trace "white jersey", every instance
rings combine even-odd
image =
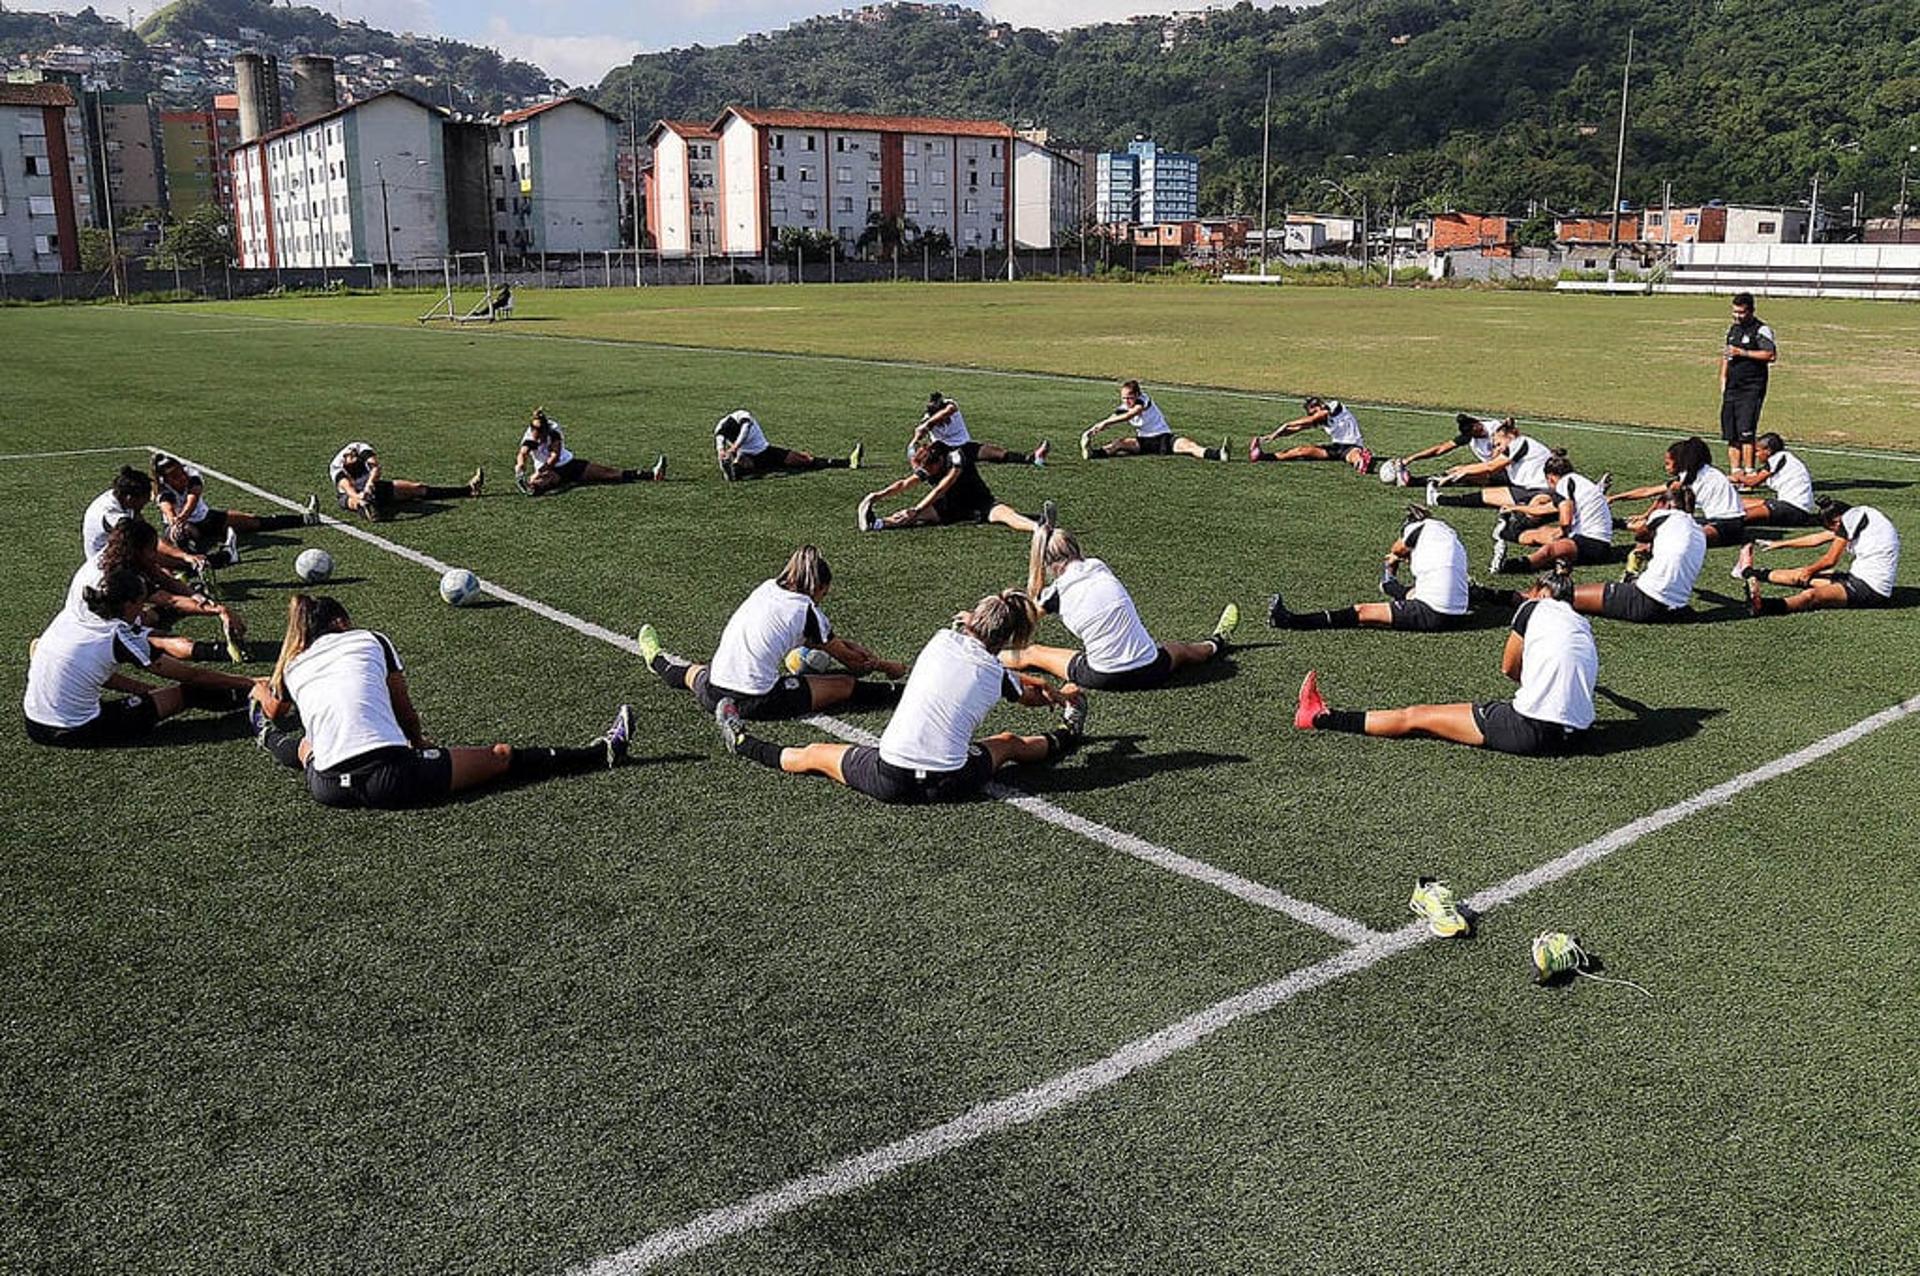
[[[287,665],[284,678],[287,695],[297,707],[311,748],[310,765],[325,771],[380,749],[411,746],[395,715],[387,675],[404,669],[390,641],[383,635],[363,628],[323,634]]]
[[[27,719],[47,727],[76,728],[93,721],[101,713],[101,694],[117,665],[128,662],[144,667],[153,661],[147,630],[120,620],[104,620],[89,610],[78,614],[64,608],[41,634],[30,659],[23,709]]]
[[[974,733],[990,711],[1001,700],[1018,700],[1022,685],[975,637],[950,628],[937,633],[919,653],[897,708],[884,731],[879,746],[880,758],[895,767],[930,773],[955,771],[966,765]]]
[[[1712,465],[1708,464],[1702,466],[1688,483],[1695,496],[1697,516],[1709,521],[1741,518],[1743,514],[1743,503],[1738,491],[1727,476]]]
[[[81,565],[71,579],[65,602],[66,610],[87,616],[92,614],[85,602],[84,591],[89,588],[96,588],[104,582],[105,575],[97,555]]]
[[[737,410],[720,420],[715,429],[716,451],[724,451],[739,443],[738,455],[756,455],[767,450],[769,442],[756,418],[747,410]]]
[[[1768,478],[1765,483],[1781,502],[1811,515],[1815,510],[1814,484],[1807,466],[1788,450],[1769,454],[1767,464]]]
[[[1852,557],[1849,574],[1882,596],[1891,598],[1893,592],[1901,545],[1897,531],[1883,513],[1873,507],[1857,506],[1849,509],[1841,518],[1841,534],[1847,541]]]
[[[832,637],[831,626],[816,602],[805,594],[785,588],[772,578],[760,584],[734,612],[724,630],[709,669],[709,681],[717,688],[748,695],[762,695],[772,690],[784,674],[784,658],[793,648],[803,645],[820,645]]]
[[[204,520],[209,512],[209,506],[204,498],[202,477],[197,468],[182,464],[186,477],[185,487],[178,489],[171,487],[163,480],[156,481],[155,500],[163,505],[170,505],[177,511],[184,505],[191,494],[201,492],[202,498],[188,517],[188,523],[196,524]]]
[[[1136,436],[1142,438],[1156,437],[1171,434],[1171,428],[1159,406],[1150,399],[1143,398],[1141,402],[1145,409],[1133,420],[1133,428]]]
[[[1493,432],[1502,422],[1483,418],[1474,418],[1479,427],[1478,435],[1463,427],[1456,436],[1455,445],[1469,447],[1477,462],[1483,463],[1493,460],[1498,445],[1493,436]]]
[[[370,443],[355,441],[346,445],[335,454],[329,464],[330,480],[336,488],[342,479],[350,479],[357,490],[364,491],[370,467],[362,464],[357,475],[349,472],[349,458],[357,458],[374,455],[376,451]]]
[[[1575,507],[1573,524],[1569,530],[1571,535],[1610,543],[1613,535],[1613,517],[1611,505],[1598,483],[1578,474],[1567,474],[1554,485],[1554,494],[1561,501],[1571,500]]]
[[[1084,645],[1088,665],[1098,673],[1120,673],[1149,665],[1159,657],[1159,647],[1143,626],[1132,598],[1107,564],[1097,559],[1080,559],[1068,564],[1037,600],[1044,611],[1060,614],[1064,624]]]
[[[521,441],[522,447],[531,449],[532,458],[537,468],[556,468],[566,465],[574,459],[574,455],[565,445],[563,431],[558,423],[550,419],[543,439],[533,427],[528,428]]]
[[[1707,547],[1704,531],[1693,519],[1676,510],[1657,510],[1648,515],[1648,524],[1654,528],[1648,565],[1632,583],[1645,594],[1669,608],[1689,606],[1695,582],[1703,566]]]
[[[140,517],[137,513],[122,506],[110,488],[91,503],[83,516],[82,533],[83,557],[91,561],[102,551],[113,528],[121,522]]]
[[[934,423],[930,428],[932,438],[941,445],[948,448],[959,448],[971,442],[971,436],[962,414],[956,407],[945,420]]]
[[[1545,473],[1545,465],[1553,452],[1547,445],[1529,436],[1521,435],[1514,438],[1506,447],[1505,455],[1509,463],[1505,476],[1506,486],[1539,489],[1546,489],[1550,486]]]
[[[1447,524],[1435,518],[1412,521],[1403,528],[1400,539],[1411,551],[1409,563],[1415,581],[1406,599],[1425,603],[1440,614],[1454,616],[1465,615],[1469,606],[1469,572],[1467,552],[1457,533]]]
[[[1553,599],[1535,599],[1523,604],[1514,617],[1513,630],[1524,637],[1520,685],[1513,701],[1514,708],[1527,718],[1585,731],[1595,720],[1594,693],[1599,671],[1597,648],[1589,621],[1567,604]]]
[[[1324,404],[1329,416],[1323,426],[1332,445],[1361,446],[1363,441],[1361,429],[1357,417],[1351,409],[1340,400],[1332,400]]]

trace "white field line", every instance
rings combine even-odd
[[[120,447],[106,447],[49,451],[0,454],[0,462],[23,461],[122,453],[148,450],[140,445],[129,445]]]
[[[1086,819],[1018,790],[995,784],[990,795],[1042,820],[1162,869],[1225,892],[1251,904],[1276,911],[1351,945],[1377,940],[1380,935],[1360,923],[1239,876]],[[640,654],[637,640],[482,578],[481,591],[636,656]],[[325,514],[321,523],[439,574],[453,569],[452,565]],[[190,461],[206,476],[217,479],[259,498],[293,511],[305,508],[300,503],[203,464]],[[853,744],[877,744],[877,737],[845,722],[821,714],[806,721]]]
[[[1309,992],[1368,969],[1433,939],[1424,922],[1412,924],[1205,1008],[1158,1031],[1126,1043],[1107,1056],[873,1150],[842,1159],[819,1170],[656,1233],[633,1246],[576,1268],[576,1276],[629,1276],[685,1256],[725,1238],[757,1229],[815,1202],[861,1190],[907,1168],[1057,1112],[1200,1043],[1229,1026],[1273,1010]],[[1920,712],[1920,696],[1915,696],[1805,747],[1611,831],[1543,865],[1477,893],[1466,904],[1483,913],[1516,900],[1630,846],[1649,835],[1839,751],[1870,734]]]
[[[495,339],[567,343],[620,349],[833,364],[1067,384],[1108,385],[1112,379],[1091,376],[844,355],[624,340],[498,330],[488,334]],[[1648,439],[1669,438],[1683,427],[1627,427],[1552,418],[1520,417],[1522,423],[1572,431]],[[1296,393],[1247,391],[1177,382],[1159,382],[1167,390],[1183,394],[1266,403],[1295,402],[1301,397]],[[440,330],[377,323],[299,319],[278,316],[234,315],[232,319],[258,323],[394,332],[436,332]],[[1794,452],[1883,461],[1920,463],[1920,457],[1909,453],[1795,444]],[[1455,410],[1349,399],[1351,405],[1360,409],[1453,419]]]
[[[1179,876],[1205,884],[1254,905],[1276,911],[1351,945],[1361,945],[1381,940],[1381,933],[1319,906],[1078,815],[1044,799],[998,781],[988,786],[988,794],[1021,810],[1035,818]],[[873,746],[879,738],[855,726],[826,715],[814,715],[807,722],[852,743]]]

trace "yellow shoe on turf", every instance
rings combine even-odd
[[[1439,937],[1454,937],[1467,933],[1469,925],[1457,906],[1452,892],[1446,884],[1435,879],[1422,878],[1417,880],[1408,904],[1411,912],[1426,919],[1433,934]]]
[[[636,637],[639,653],[644,663],[650,667],[663,650],[654,626],[648,623],[641,626]]]
[[[1225,651],[1231,644],[1232,637],[1238,626],[1240,619],[1240,612],[1236,603],[1229,602],[1223,609],[1211,637],[1219,651]]]

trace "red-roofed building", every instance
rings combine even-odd
[[[1458,212],[1433,215],[1429,246],[1431,252],[1438,253],[1457,250],[1476,250],[1488,257],[1512,256],[1514,224],[1508,216]]]
[[[86,224],[92,208],[87,176],[83,123],[73,95],[65,85],[49,83],[0,83],[0,190],[0,270],[22,273],[80,269],[79,228]]]
[[[652,165],[643,174],[643,196],[648,231],[652,246],[667,256],[707,255],[716,251],[717,218],[716,149],[720,138],[707,124],[689,121],[660,120],[644,139],[652,155]]]

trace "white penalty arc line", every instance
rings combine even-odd
[[[1038,819],[1167,871],[1226,893],[1254,905],[1280,913],[1343,942],[1356,945],[1376,941],[1381,935],[1364,925],[1309,902],[1076,815],[1045,800],[1001,784],[993,784],[990,795]],[[638,640],[482,578],[480,591],[629,653],[639,655]],[[321,523],[417,565],[443,574],[454,569],[451,564],[324,514]],[[305,509],[302,504],[199,462],[190,462],[205,475],[289,510]],[[817,715],[805,721],[854,744],[874,745],[878,738],[853,725],[825,715]]]
[[[104,447],[35,452],[27,452],[0,454],[0,462],[24,461],[125,453],[149,450],[140,445],[128,445],[116,447]]]
[[[658,1232],[628,1248],[576,1268],[575,1276],[628,1276],[686,1256],[729,1237],[755,1230],[816,1202],[861,1190],[905,1169],[1055,1113],[1198,1044],[1236,1023],[1271,1011],[1310,992],[1366,970],[1434,939],[1424,922],[1417,922],[1265,984],[1225,999],[1153,1033],[1130,1041],[1106,1056],[1014,1094],[978,1106],[957,1117]],[[1473,895],[1466,906],[1483,913],[1517,900],[1707,809],[1725,804],[1746,791],[1810,765],[1920,711],[1920,696],[1915,696],[1807,746],[1605,834],[1553,860]]]

